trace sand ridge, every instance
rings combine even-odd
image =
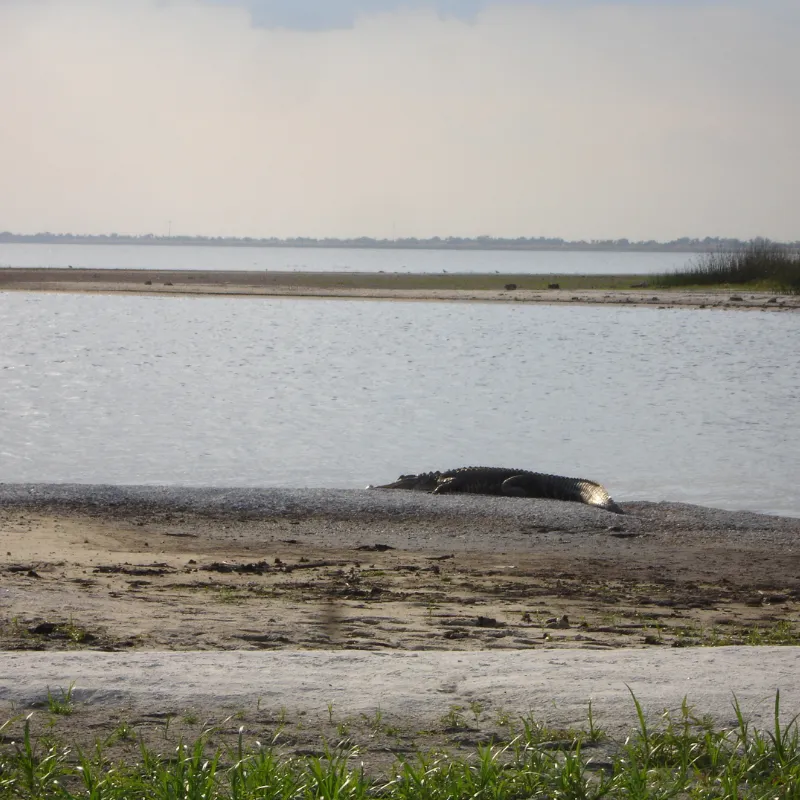
[[[668,290],[647,288],[603,289],[506,289],[506,280],[513,280],[515,276],[498,276],[496,288],[402,288],[415,276],[360,273],[325,273],[161,270],[35,268],[0,268],[0,290],[195,296],[375,299],[415,301],[478,302],[642,306],[662,309],[673,308],[779,311],[800,311],[800,296],[741,291],[734,288],[726,291]]]

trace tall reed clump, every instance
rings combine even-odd
[[[800,294],[800,253],[786,245],[775,243],[765,239],[756,239],[735,250],[719,251],[705,254],[683,269],[657,276],[654,283],[666,287],[674,287],[691,285],[752,284],[756,287],[796,294]]]

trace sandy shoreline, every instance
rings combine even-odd
[[[397,756],[441,746],[462,753],[510,733],[508,721],[530,712],[551,724],[585,726],[588,700],[604,728],[623,737],[634,719],[627,683],[654,716],[688,696],[698,712],[729,723],[733,691],[756,721],[768,724],[776,689],[781,689],[786,714],[798,711],[797,675],[800,647],[707,646],[800,642],[800,520],[669,503],[625,503],[624,517],[572,502],[384,491],[247,489],[0,484],[0,721],[32,708],[35,734],[56,733],[88,747],[127,724],[137,737],[116,742],[114,753],[136,746],[138,735],[153,746],[188,737],[215,725],[214,741],[234,745],[240,728],[252,740],[279,733],[288,753],[319,753],[346,730],[371,768],[386,768]],[[46,708],[47,691],[66,690],[74,680],[76,712],[53,720]]]
[[[598,289],[558,289],[504,288],[510,280],[523,284],[527,276],[477,276],[484,281],[480,288],[436,288],[435,284],[421,288],[402,288],[414,283],[416,279],[456,284],[463,280],[475,284],[476,276],[422,276],[346,273],[249,272],[175,270],[171,271],[112,269],[98,270],[50,268],[32,269],[0,268],[0,291],[21,291],[195,296],[379,299],[415,301],[481,302],[602,305],[643,306],[658,308],[736,309],[770,311],[800,311],[800,296],[732,290],[719,292],[638,288]]]
[[[451,650],[654,647],[800,640],[800,520],[668,503],[628,503],[623,517],[577,503],[474,496],[434,496],[413,492],[334,490],[204,490],[161,487],[24,486],[0,485],[0,607],[5,623],[0,631],[0,646],[9,649],[270,649]]]

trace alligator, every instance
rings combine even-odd
[[[464,493],[513,496],[531,498],[546,498],[585,503],[616,513],[625,513],[613,500],[603,486],[593,481],[534,472],[529,470],[470,466],[442,472],[436,471],[418,474],[402,475],[393,483],[372,487],[376,489],[403,489],[429,492],[434,494]]]

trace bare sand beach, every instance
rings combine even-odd
[[[570,288],[569,282],[591,283],[592,279],[585,276],[558,276],[558,284],[548,284],[548,278],[541,276],[384,274],[380,273],[247,272],[219,271],[35,268],[0,268],[0,291],[31,291],[206,296],[349,298],[424,301],[527,303],[640,306],[660,308],[739,309],[778,312],[800,310],[800,296],[743,291],[733,288],[718,291],[649,289],[641,276],[596,276],[598,283],[607,284],[612,288]]]
[[[607,690],[607,724],[625,725],[634,708],[625,701],[625,684],[637,681],[649,702],[676,704],[695,688],[710,713],[734,690],[762,704],[797,671],[800,635],[800,520],[670,503],[624,503],[625,516],[567,502],[393,491],[172,489],[168,487],[6,486],[0,487],[0,707],[6,716],[42,701],[47,688],[78,686],[81,712],[60,723],[93,735],[118,725],[122,715],[156,731],[164,693],[173,694],[168,713],[194,720],[176,728],[188,734],[212,716],[218,723],[236,711],[253,726],[289,713],[296,729],[290,738],[298,750],[310,747],[320,728],[303,726],[304,714],[323,715],[330,700],[373,747],[398,748],[384,736],[370,738],[367,720],[379,707],[391,711],[405,747],[444,744],[466,747],[492,734],[503,714],[525,701],[562,724],[573,724],[589,698]],[[445,674],[471,676],[449,692]],[[445,719],[450,712],[459,719],[449,732]],[[148,699],[148,674],[159,688]],[[330,717],[329,735],[345,717]],[[410,692],[419,698],[420,707],[403,699]],[[468,711],[471,701],[490,713]]]

